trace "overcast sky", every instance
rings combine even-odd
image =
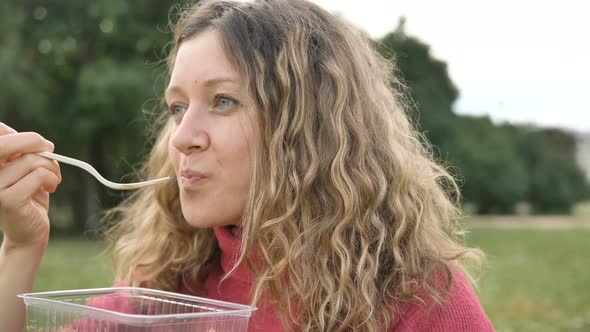
[[[406,32],[431,46],[433,55],[440,60],[447,62],[451,78],[460,91],[460,97],[455,106],[456,113],[488,115],[497,122],[533,123],[543,126],[557,126],[590,133],[590,8],[590,4],[582,0],[542,1],[510,0],[478,1],[456,0],[436,1],[414,0],[311,0],[331,12],[339,14],[377,39],[396,28],[399,16],[406,16]]]

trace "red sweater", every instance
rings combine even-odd
[[[427,331],[438,332],[463,332],[494,331],[493,327],[485,313],[472,288],[463,274],[455,270],[453,283],[445,298],[445,304],[431,306],[432,302],[426,297],[424,302],[405,302],[398,305],[399,319],[390,331],[403,332],[411,332]],[[183,285],[179,291],[181,293],[207,297],[213,299],[249,305],[251,300],[249,291],[253,282],[252,275],[246,263],[241,264],[228,279],[227,279],[218,287],[222,276],[232,268],[240,249],[240,240],[227,228],[222,227],[214,229],[221,251],[221,264],[211,271],[206,280],[205,285],[206,295],[200,292],[196,295],[189,285]],[[274,308],[259,302],[258,309],[253,314],[249,321],[248,331],[283,331],[277,312]],[[109,299],[104,299],[100,307],[116,310],[125,308],[117,308],[116,303],[109,303]],[[439,286],[443,286],[442,280]]]
[[[468,281],[462,273],[454,271],[454,281],[447,296],[445,305],[430,307],[431,302],[427,301],[423,303],[401,303],[399,307],[401,317],[391,331],[399,332],[436,331],[445,332],[449,331],[456,332],[467,331],[471,332],[484,331],[495,331]],[[250,305],[250,297],[248,291],[253,281],[249,268],[245,263],[241,264],[233,274],[222,283],[222,287],[217,287],[223,274],[232,268],[240,248],[239,239],[227,228],[220,227],[214,229],[221,251],[221,264],[209,274],[205,285],[208,298]],[[249,331],[283,331],[275,308],[269,308],[260,303],[258,303],[259,310],[254,312],[249,322]],[[191,293],[187,287],[183,287],[180,292]]]

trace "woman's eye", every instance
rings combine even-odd
[[[185,111],[186,113],[186,107],[180,105],[173,104],[169,106],[169,110],[170,114],[174,116],[178,115],[182,115]]]
[[[215,98],[214,102],[214,106],[220,108],[228,108],[233,106],[237,104],[237,100],[227,96],[220,95]]]

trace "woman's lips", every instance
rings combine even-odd
[[[198,185],[204,182],[208,177],[208,175],[200,172],[189,170],[183,170],[181,173],[181,181],[184,187],[193,187]]]

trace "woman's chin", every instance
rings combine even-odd
[[[194,228],[209,228],[229,226],[236,226],[238,223],[225,220],[220,220],[216,218],[216,216],[209,217],[200,215],[198,216],[192,215],[188,215],[184,213],[185,219],[190,226]]]

